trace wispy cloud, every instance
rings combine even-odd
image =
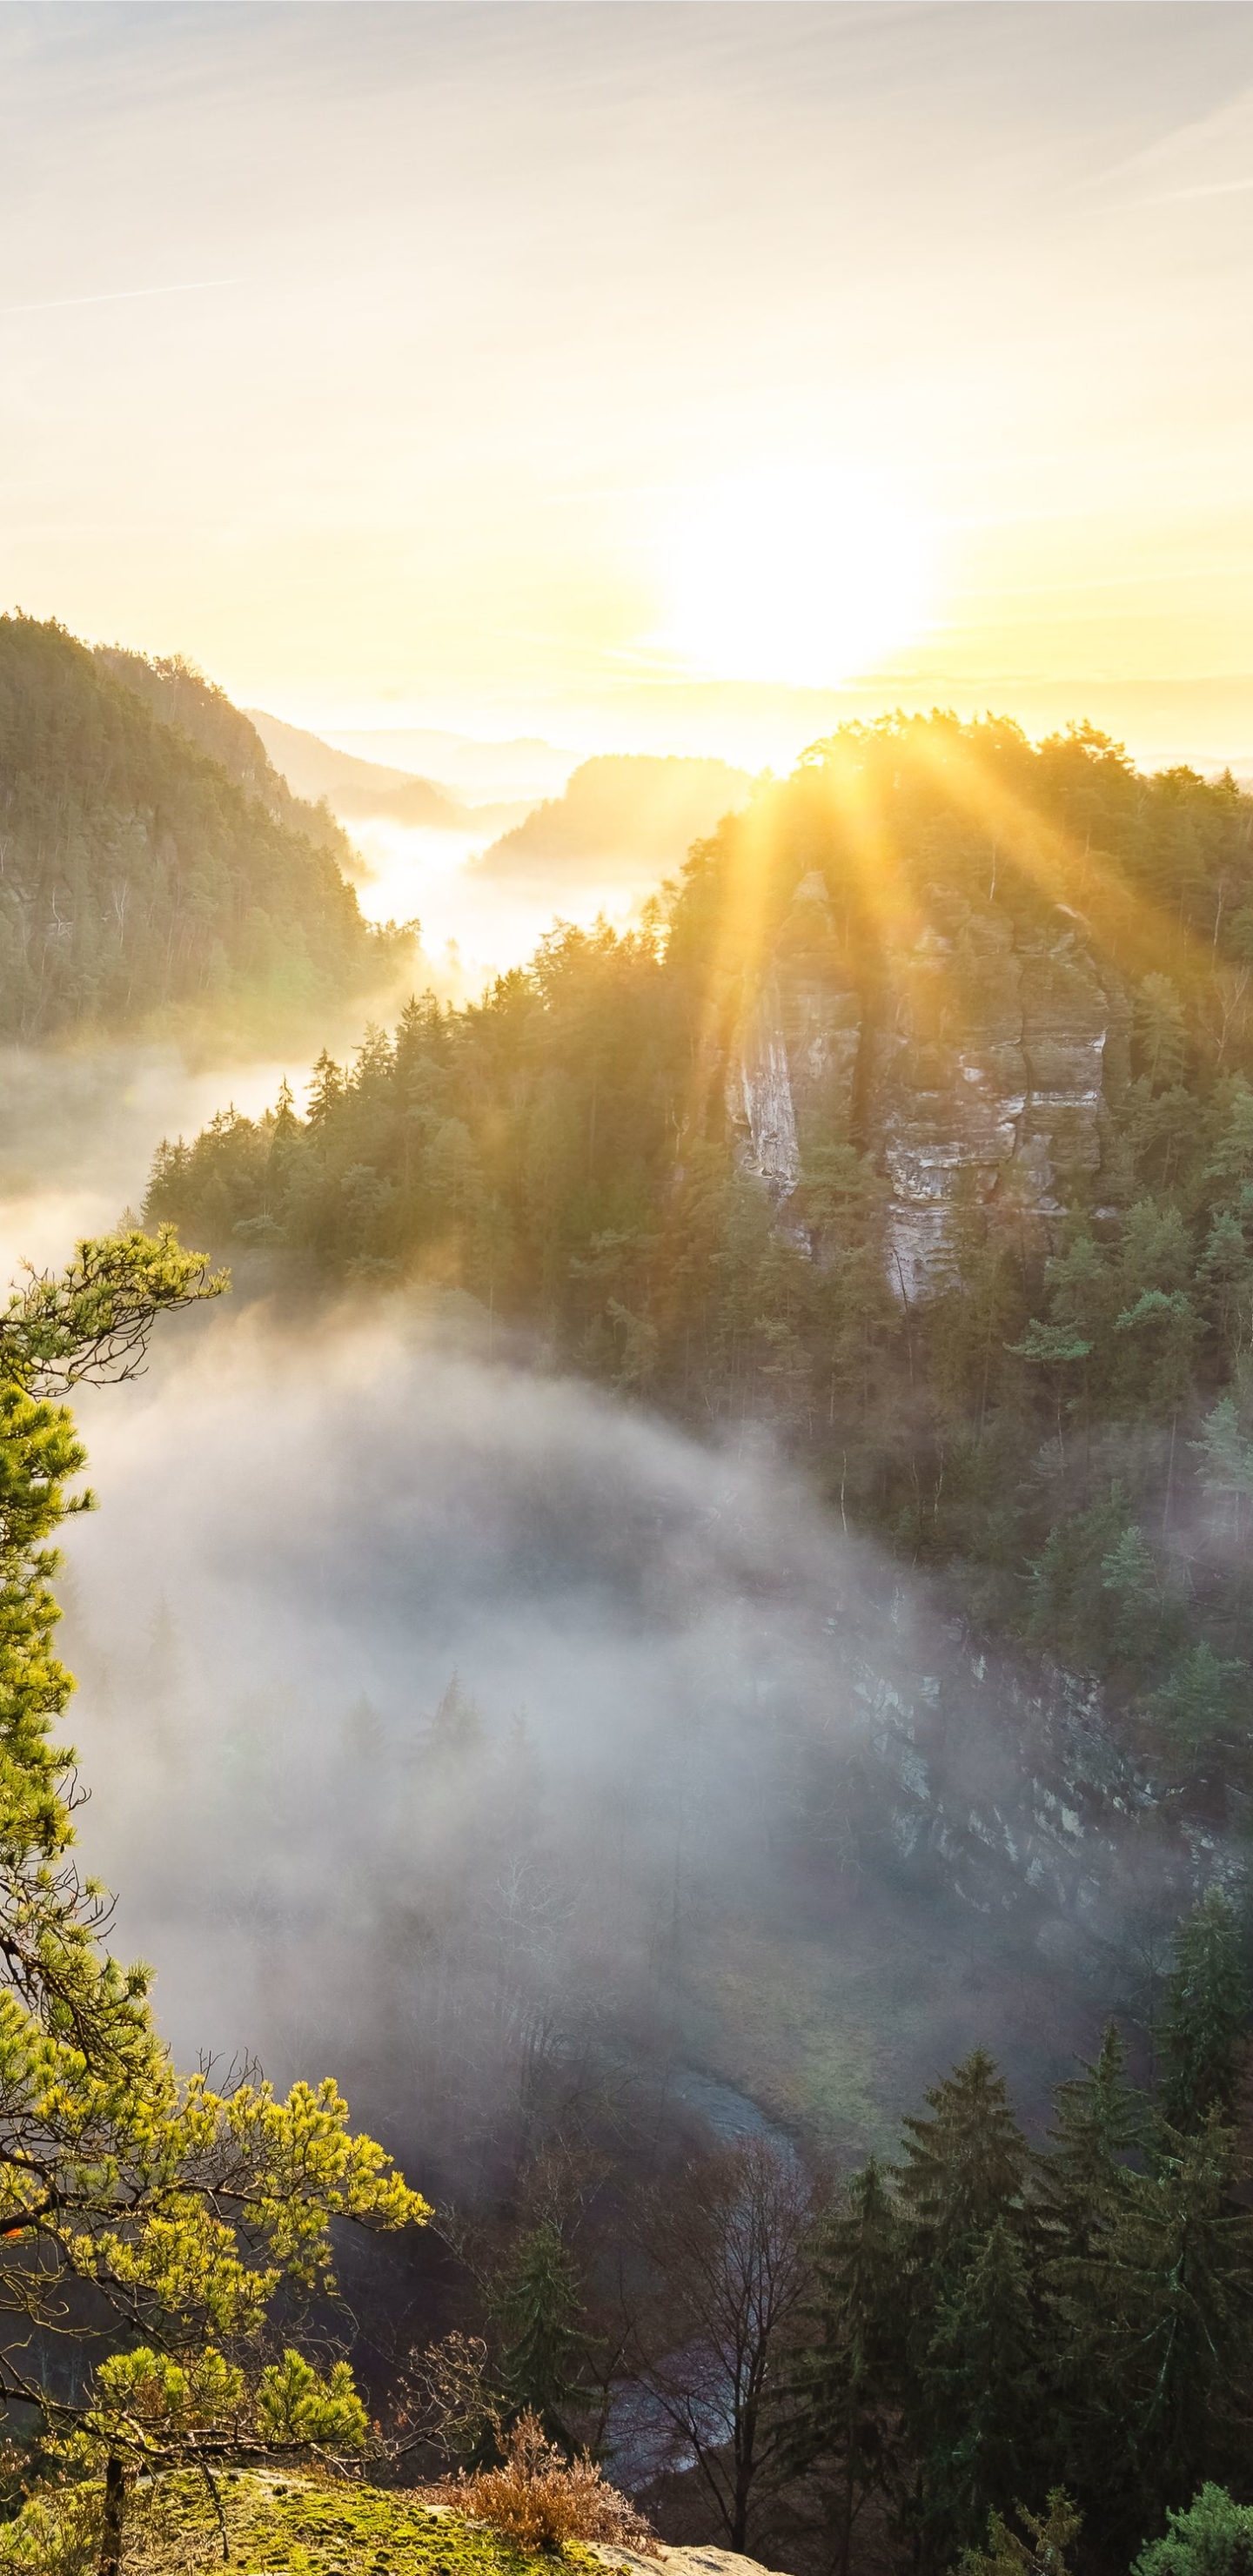
[[[14,315],[31,314],[113,302],[176,295],[241,284],[245,281],[239,276],[234,276],[108,291],[94,294],[18,303],[0,306],[0,318]]]
[[[1140,201],[1147,204],[1168,204],[1202,199],[1219,198],[1253,191],[1253,174],[1227,180],[1189,185],[1153,195]]]

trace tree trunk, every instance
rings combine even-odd
[[[122,2554],[126,2500],[124,2464],[119,2455],[109,2455],[106,2467],[101,2551],[98,2576],[122,2576]]]

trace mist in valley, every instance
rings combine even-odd
[[[1128,1968],[1105,1915],[1092,1933],[1047,1904],[1018,1921],[932,1872],[902,1869],[871,1739],[883,1708],[963,1693],[964,1656],[935,1606],[832,1524],[768,1448],[711,1451],[643,1413],[489,1353],[485,1330],[386,1303],[290,1313],[248,1297],[171,1327],[144,1381],[80,1401],[100,1510],[71,1530],[65,1648],[81,1682],[72,1720],[91,1797],[80,1827],[85,1859],[121,1892],[117,1945],[156,1964],[158,2012],[181,2060],[255,2053],[279,2083],[330,2068],[424,2180],[471,2197],[500,2189],[550,2121],[626,2087],[668,2119],[712,2104],[715,2129],[765,2116],[821,2146],[855,2153],[889,2138],[894,2114],[969,2044],[987,2038],[1037,2098],[1088,2041]],[[1008,1753],[973,1710],[955,1762],[981,1800],[1013,1791]]]

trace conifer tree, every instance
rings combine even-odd
[[[1181,2129],[1195,2128],[1215,2109],[1227,2119],[1232,2115],[1253,2007],[1239,1917],[1226,1891],[1213,1886],[1176,1937],[1176,1965],[1168,1983],[1162,2049],[1164,2064],[1163,2108],[1170,2123]]]
[[[994,2511],[990,2514],[985,2547],[964,2549],[960,2563],[960,2576],[1068,2576],[1067,2557],[1082,2528],[1082,2517],[1063,2489],[1050,2489],[1043,2514],[1036,2514],[1018,2505],[1014,2516],[1022,2531],[1015,2531],[1005,2517]]]
[[[1126,2182],[1129,2157],[1143,2141],[1147,2114],[1146,2100],[1125,2078],[1126,2051],[1116,2024],[1109,2023],[1098,2058],[1054,2089],[1055,2124],[1050,2132],[1050,2151],[1036,2160],[1035,2172],[1049,2246],[1056,2257],[1089,2257],[1107,2235]]]
[[[267,2359],[263,2336],[279,2285],[330,2286],[332,2222],[346,2215],[391,2228],[428,2214],[371,2140],[348,2133],[347,2110],[333,2083],[296,2085],[285,2101],[252,2076],[216,2088],[205,2073],[180,2082],[151,2017],[145,1968],[121,1969],[104,1946],[108,1900],[72,1861],[73,1753],[51,1737],[73,1685],[52,1651],[56,1528],[92,1499],[65,1491],[85,1461],[68,1408],[49,1399],[75,1382],[126,1378],[140,1367],[155,1317],[223,1287],[165,1231],[155,1239],[134,1233],[82,1245],[65,1275],[33,1277],[0,1317],[0,2228],[10,2249],[0,2279],[0,2405],[36,2422],[73,2468],[104,2467],[100,2576],[119,2576],[129,2472],[191,2460],[206,2470],[243,2452],[361,2445],[367,2424],[346,2363],[322,2378],[297,2352]]]
[[[577,2377],[582,2294],[575,2267],[554,2221],[544,2220],[523,2235],[493,2284],[490,2305],[499,2338],[498,2375],[508,2423],[529,2412],[538,2418],[549,2438],[571,2450],[570,2418],[585,2398]]]
[[[1253,2576],[1253,2504],[1239,2503],[1224,2488],[1207,2481],[1187,2509],[1168,2511],[1166,2533],[1146,2546],[1133,2564],[1132,2576]]]
[[[809,2315],[809,2333],[793,2368],[788,2392],[796,2407],[789,2448],[799,2471],[821,2463],[834,2469],[836,2496],[833,2515],[837,2576],[846,2576],[858,2514],[871,2493],[891,2494],[902,2470],[899,2415],[905,2382],[905,2236],[881,2167],[873,2157],[849,2183],[845,2206],[827,2222],[816,2262],[817,2290]]]
[[[972,2242],[983,2237],[1003,2215],[1023,2224],[1023,2197],[1030,2167],[1029,2151],[1009,2104],[1005,2082],[985,2050],[975,2051],[925,2097],[931,2116],[908,2116],[904,2122],[905,2159],[895,2172],[901,2199],[916,2232],[921,2253],[944,2270],[953,2257],[960,2263]]]
[[[1099,2501],[1105,2517],[1115,2516],[1127,2541],[1143,2530],[1147,2508],[1176,2503],[1192,2492],[1202,2476],[1242,2457],[1253,2345],[1253,2217],[1232,2198],[1240,2167],[1233,2133],[1212,2113],[1192,2135],[1160,2125],[1148,2171],[1131,2176],[1100,2261],[1089,2270],[1089,2293],[1101,2327],[1088,2338],[1093,2434],[1105,2433]]]
[[[922,2526],[934,2562],[949,2564],[955,2548],[972,2545],[985,2530],[990,2510],[1008,2511],[1018,2493],[1035,2491],[1048,2413],[1037,2299],[1019,2231],[1003,2212],[976,2245],[943,2302],[921,2375],[927,2432]]]

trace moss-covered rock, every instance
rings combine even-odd
[[[470,2525],[457,2514],[425,2505],[410,2493],[273,2473],[243,2472],[219,2479],[234,2576],[539,2576],[552,2576],[554,2558],[533,2559],[485,2529]],[[223,2564],[221,2530],[205,2483],[192,2473],[168,2476],[135,2490],[128,2519],[126,2576],[183,2576]],[[36,2501],[0,2535],[0,2570],[51,2576],[89,2576],[100,2544],[84,2491],[67,2491],[58,2512],[55,2500]],[[560,2562],[569,2570],[601,2568],[590,2553],[569,2548]]]

